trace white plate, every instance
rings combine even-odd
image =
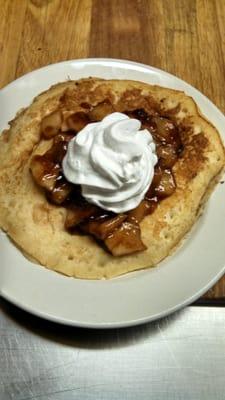
[[[225,185],[219,184],[212,196],[205,212],[183,245],[173,256],[168,258],[156,268],[129,274],[109,281],[91,281],[75,279],[66,277],[31,263],[13,246],[4,233],[0,234],[1,263],[0,274],[0,292],[3,297],[20,307],[34,314],[51,320],[70,325],[95,328],[123,327],[147,322],[166,315],[194,301],[213,285],[222,275],[225,269],[225,215],[224,211]],[[69,78],[74,79],[91,76],[139,80],[185,91],[195,99],[202,111],[214,124],[224,137],[225,119],[221,112],[201,93],[183,81],[163,71],[137,63],[127,61],[107,59],[85,59],[59,63],[37,70],[22,77],[11,83],[0,92],[0,130],[6,127],[8,122],[21,107],[28,106],[33,97],[55,83]]]

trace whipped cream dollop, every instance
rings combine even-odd
[[[157,162],[157,157],[155,151],[155,145],[151,134],[147,129],[141,130],[141,122],[122,113],[116,112],[105,117],[102,121],[88,124],[69,142],[67,152],[63,160],[62,166],[65,177],[69,182],[81,185],[83,197],[89,202],[107,210],[117,213],[125,212],[135,208],[141,201],[144,197],[152,181],[154,174],[154,167]]]

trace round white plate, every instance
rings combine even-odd
[[[0,294],[6,299],[20,307],[32,313],[47,319],[70,325],[95,328],[125,327],[153,320],[166,315],[194,301],[213,285],[222,275],[225,269],[225,208],[224,204],[225,192],[225,185],[219,184],[212,196],[204,213],[181,248],[172,256],[168,258],[156,268],[133,273],[107,281],[92,281],[75,279],[66,277],[29,262],[9,240],[4,233],[0,233]],[[0,91],[0,130],[6,127],[8,122],[21,107],[28,106],[33,97],[55,83],[69,79],[93,76],[105,78],[131,79],[182,90],[193,97],[200,107],[202,111],[213,123],[224,137],[225,118],[219,110],[201,93],[183,81],[161,70],[133,62],[109,59],[85,59],[64,62],[48,66],[30,73],[18,79],[7,86]]]

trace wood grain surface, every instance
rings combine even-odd
[[[221,110],[225,113],[225,0],[220,0],[0,0],[0,45],[1,61],[0,88],[22,75],[37,68],[56,62],[71,59],[90,57],[110,57],[127,59],[137,61],[163,69],[185,80],[208,96]],[[207,293],[206,298],[225,298],[225,277],[216,286]]]

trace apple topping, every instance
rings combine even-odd
[[[104,242],[108,250],[115,256],[120,256],[129,254],[144,250],[147,248],[144,244],[141,239],[141,233],[139,225],[124,221],[120,227],[115,229],[105,240]]]
[[[97,208],[98,207],[87,204],[85,206],[75,205],[77,204],[73,204],[68,207],[67,212],[66,220],[65,221],[65,225],[66,229],[72,229],[76,227],[85,220],[86,220],[90,217],[93,217],[97,212]]]
[[[160,198],[164,198],[170,196],[174,193],[176,186],[172,172],[168,169],[167,169],[162,172],[162,175],[158,185],[155,186],[154,191],[155,195],[156,195]]]
[[[107,238],[116,228],[120,227],[122,223],[127,217],[127,215],[123,214],[119,214],[111,218],[102,218],[90,219],[86,222],[81,225],[81,229],[85,232],[93,235],[97,238],[103,240]]]
[[[99,121],[115,110],[108,99],[94,106],[87,104],[84,111],[74,112],[70,110],[56,111],[43,118],[40,129],[44,139],[52,139],[52,146],[44,155],[34,155],[31,161],[30,170],[36,184],[44,189],[48,200],[57,206],[66,207],[65,227],[70,233],[81,232],[92,236],[103,243],[105,248],[114,256],[122,256],[145,250],[147,246],[142,242],[140,224],[146,216],[154,212],[159,202],[173,194],[176,188],[176,184],[172,169],[177,160],[182,149],[182,145],[178,127],[173,121],[164,116],[158,115],[156,111],[151,114],[142,109],[133,110],[124,112],[131,117],[139,119],[142,125],[142,129],[146,128],[151,133],[156,144],[156,150],[158,158],[158,162],[155,168],[152,182],[144,198],[136,208],[125,213],[115,214],[104,210],[87,202],[82,196],[81,187],[70,183],[65,179],[62,169],[62,162],[67,150],[68,142],[90,122]]]
[[[105,101],[100,103],[93,107],[89,113],[88,114],[92,122],[93,121],[100,121],[106,116],[114,112],[114,110],[112,104],[108,101],[107,100]]]
[[[30,169],[33,177],[36,183],[40,186],[49,191],[53,191],[58,176],[60,171],[60,167],[59,164],[56,164],[48,159],[45,159],[44,157],[36,155],[33,158],[30,165]]]
[[[90,120],[87,113],[83,112],[77,112],[70,115],[69,116],[66,120],[65,123],[67,127],[68,128],[64,130],[71,130],[77,132],[78,132],[84,128],[89,122],[90,124]]]
[[[41,132],[45,139],[50,139],[56,135],[57,135],[61,128],[62,120],[62,116],[61,112],[57,110],[58,111],[55,111],[43,118],[41,124]]]

